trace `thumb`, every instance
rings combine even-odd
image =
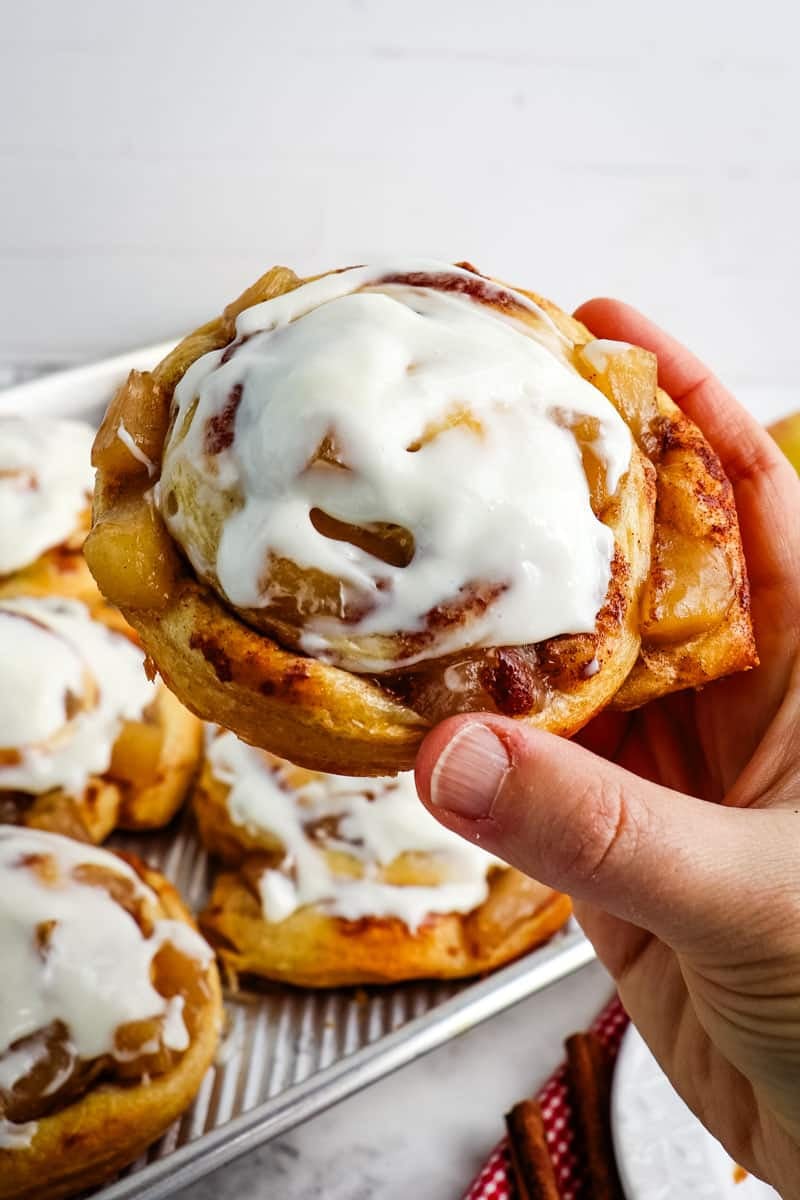
[[[471,714],[446,720],[428,735],[420,751],[415,772],[421,801],[442,824],[544,883],[646,929],[679,950],[698,950],[730,942],[731,930],[742,927],[764,887],[763,873],[752,871],[751,850],[759,818],[769,845],[775,828],[766,824],[774,813],[720,807],[650,783],[571,742],[500,716]],[[784,864],[775,862],[775,869],[782,875]]]

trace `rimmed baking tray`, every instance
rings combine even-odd
[[[572,921],[546,945],[484,979],[466,983],[423,982],[383,988],[338,989],[322,992],[278,986],[226,1001],[227,1028],[214,1065],[209,1070],[193,1105],[142,1158],[96,1194],[104,1200],[160,1200],[242,1153],[282,1133],[347,1096],[580,968],[594,957],[591,947]],[[166,342],[85,367],[41,376],[0,392],[0,413],[71,415],[97,422],[111,393],[131,369],[152,367],[173,345]],[[203,906],[210,882],[209,860],[198,839],[189,812],[170,829],[156,835],[115,837],[111,844],[134,851],[167,874],[195,910]]]

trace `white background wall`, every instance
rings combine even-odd
[[[633,300],[693,343],[764,414],[800,404],[793,386],[800,367],[795,281],[800,265],[800,177],[797,7],[790,0],[753,3],[557,0],[241,1],[220,5],[197,0],[0,0],[0,359],[79,360],[177,334],[213,313],[266,266],[281,260],[306,271],[387,254],[421,253],[463,259],[573,305],[590,294],[613,292]]]

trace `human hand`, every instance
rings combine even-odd
[[[630,714],[604,712],[572,743],[491,714],[468,714],[449,719],[430,732],[417,759],[417,782],[422,801],[443,824],[549,885],[573,894],[578,919],[616,981],[624,1005],[680,1094],[736,1161],[773,1184],[787,1200],[800,1196],[800,481],[769,437],[696,358],[634,310],[613,300],[593,300],[575,313],[597,336],[639,344],[658,354],[660,383],[712,442],[734,487],[749,577],[760,667],[714,683],[701,691],[678,693]]]

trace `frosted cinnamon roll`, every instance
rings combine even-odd
[[[3,965],[3,1001],[0,1005],[0,1199],[8,1200],[59,1200],[102,1182],[140,1154],[191,1104],[217,1044],[221,1013],[220,989],[212,952],[194,928],[178,895],[161,875],[139,863],[50,833],[0,826],[0,959]]]
[[[404,980],[421,977],[461,977],[493,969],[542,942],[565,923],[571,910],[568,898],[524,876],[440,826],[419,803],[411,773],[372,779],[321,774],[300,768],[246,744],[229,732],[208,730],[205,764],[193,797],[201,835],[207,847],[233,867],[219,875],[200,924],[232,977],[258,976],[311,987]]]
[[[53,597],[12,597],[0,600],[0,822],[46,829],[94,842],[102,841],[116,826],[131,829],[155,828],[167,823],[182,802],[198,762],[203,738],[200,724],[161,683],[152,683],[145,674],[143,653],[130,639],[101,623],[79,601]]]
[[[82,555],[82,546],[90,526],[94,475],[90,461],[94,429],[80,421],[47,417],[30,417],[0,417],[0,595],[21,594],[65,594],[94,605],[99,599],[96,586]]]
[[[746,579],[731,489],[710,447],[657,386],[655,358],[636,348],[593,341],[587,330],[550,303],[459,266],[423,262],[394,267],[358,267],[303,281],[282,267],[269,272],[217,319],[188,338],[151,374],[134,374],[113,401],[96,441],[96,518],[86,554],[103,591],[127,614],[164,677],[185,702],[249,740],[312,768],[377,774],[409,766],[427,727],[447,714],[477,709],[501,712],[568,736],[617,697],[631,704],[753,663]],[[135,441],[135,455],[120,442],[121,427]]]

